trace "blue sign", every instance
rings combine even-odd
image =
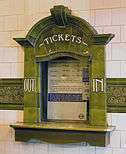
[[[72,93],[48,93],[48,101],[55,102],[82,102],[82,94]]]

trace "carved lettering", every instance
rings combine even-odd
[[[65,36],[65,41],[70,41],[70,36],[71,35],[67,34]]]
[[[77,36],[71,35],[72,41],[73,43],[75,41],[75,37]]]
[[[93,92],[104,92],[104,80],[102,79],[93,79]]]
[[[57,42],[57,35],[53,35],[52,38],[53,41],[56,42]]]
[[[25,79],[24,82],[24,91],[26,92],[30,92],[35,91],[35,79]]]
[[[38,46],[40,47],[45,44],[47,45],[51,44],[55,42],[63,42],[63,41],[75,43],[80,44],[82,43],[83,44],[86,46],[88,46],[87,43],[84,42],[80,36],[73,35],[69,34],[55,34],[51,36],[45,38],[41,44]]]
[[[43,40],[45,41],[44,42],[46,42],[46,44],[49,44],[48,38],[47,38]],[[41,43],[43,44],[45,43]],[[40,45],[41,47],[41,44]]]
[[[63,34],[58,34],[58,39],[59,43],[60,41],[64,41],[63,36]]]
[[[82,41],[81,37],[77,37],[76,43],[80,44]]]

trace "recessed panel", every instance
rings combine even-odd
[[[62,58],[54,60],[53,60],[48,63],[48,112],[47,110],[48,115],[48,119],[68,120],[86,120],[87,118],[87,104],[89,97],[89,84],[88,69],[83,63],[78,60],[77,60],[70,58]]]

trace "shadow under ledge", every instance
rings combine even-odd
[[[50,143],[57,144],[62,144],[87,142],[90,145],[95,146],[99,146],[103,147],[108,145],[110,142],[110,132],[114,130],[116,128],[112,126],[105,127],[101,126],[89,126],[88,124],[73,122],[44,122],[40,123],[36,123],[32,124],[28,123],[18,123],[11,125],[9,125],[15,129],[15,140],[18,141],[29,142],[27,141],[37,140]]]

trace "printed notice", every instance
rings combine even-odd
[[[57,59],[59,60],[54,60],[49,62],[48,67],[48,118],[51,119],[73,120],[86,120],[86,102],[88,99],[89,88],[88,75],[86,75],[84,67],[84,65],[77,60],[71,59]],[[86,76],[86,77],[84,76],[85,74]]]

